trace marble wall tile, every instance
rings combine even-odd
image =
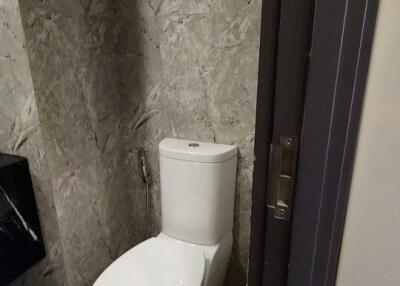
[[[209,88],[210,83],[208,63],[210,47],[208,46],[210,31],[210,22],[207,16],[190,15],[188,16],[175,16],[163,17],[159,19],[160,24],[162,28],[162,39],[160,44],[160,48],[163,68],[163,83],[164,87],[163,102],[166,111],[164,111],[172,125],[172,132],[170,136],[211,141],[215,141],[215,136],[213,128],[213,123],[209,117],[209,99],[210,95]]]
[[[63,250],[66,254],[65,257],[66,273],[68,280],[68,285],[89,285],[89,282],[99,275],[99,265],[108,265],[116,256],[109,241],[108,225],[103,224],[104,218],[107,212],[107,208],[101,208],[103,199],[103,187],[98,176],[97,165],[94,163],[76,170],[67,172],[54,180],[55,196],[58,212],[58,219],[60,223]]]
[[[136,18],[125,18],[117,5],[105,4],[111,11],[95,13],[91,5],[84,14],[78,13],[71,15],[71,11],[63,8],[63,4],[55,1],[33,5],[30,1],[20,1],[22,12],[44,142],[48,151],[51,168],[51,175],[65,261],[66,285],[91,285],[103,269],[126,250],[143,240],[144,204],[145,195],[138,172],[135,140],[137,132],[142,132],[141,125],[157,112],[151,103],[156,100],[161,78],[156,71],[160,67],[157,63],[157,34],[149,23]]]
[[[250,13],[252,14],[251,18],[255,20],[254,23],[255,24],[259,26],[261,18],[261,10],[262,0],[233,0],[235,1],[229,0],[223,0],[223,5],[222,3],[224,13],[229,16],[242,15],[242,13],[249,9],[253,12]]]
[[[160,1],[154,1],[157,2],[153,4],[156,8],[155,15],[165,16],[166,15],[174,15],[203,14],[213,12],[223,12],[223,0],[162,0]]]
[[[34,187],[36,200],[47,254],[46,258],[32,268],[24,275],[14,281],[10,285],[62,285],[63,277],[63,259],[60,247],[58,225],[54,203],[52,189],[47,162],[47,155],[44,149],[34,93],[27,55],[25,48],[25,42],[18,5],[17,1],[3,0],[0,4],[0,120],[0,152],[17,154],[28,158]]]

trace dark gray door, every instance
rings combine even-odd
[[[351,181],[355,150],[369,64],[379,0],[320,0],[316,6],[312,46],[306,98],[301,147],[299,155],[294,217],[292,228],[290,258],[290,269],[288,277],[288,286],[335,286],[337,269]]]

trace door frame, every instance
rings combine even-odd
[[[314,0],[299,1],[295,0],[263,0],[260,45],[259,73],[256,120],[255,157],[253,179],[250,249],[250,255],[248,272],[248,286],[261,286],[264,280],[274,280],[270,285],[282,285],[287,276],[287,263],[289,252],[290,225],[292,221],[281,221],[274,218],[273,211],[268,211],[267,204],[267,190],[270,167],[270,147],[279,145],[282,136],[299,137],[301,130],[301,121],[303,109],[308,61],[308,55],[311,36],[310,28],[312,24],[312,8]],[[272,242],[266,245],[266,241]]]
[[[272,140],[272,131],[273,109],[276,75],[277,47],[277,42],[279,23],[280,0],[263,0],[262,11],[260,46],[257,95],[256,118],[254,155],[255,153],[254,165],[252,195],[250,244],[249,251],[248,286],[258,286],[262,285],[262,281],[264,265],[265,232],[267,207],[266,202],[266,188],[268,185],[268,177],[270,148],[269,147]]]
[[[297,182],[289,264],[288,286],[334,286],[338,264],[352,174],[356,145],[369,64],[379,0],[316,0],[305,108],[298,166]],[[253,182],[250,251],[248,281],[248,286],[258,286],[263,285],[262,279],[264,266],[266,199],[266,189],[268,185],[269,147],[272,140],[273,98],[275,92],[276,66],[280,1],[276,0],[263,0],[256,124],[255,155]]]

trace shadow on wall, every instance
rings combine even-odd
[[[54,193],[55,207],[57,212],[66,277],[66,285],[91,285],[103,269],[124,252],[142,240],[145,194],[137,168],[135,148],[127,148],[127,141],[133,136],[138,125],[131,126],[127,120],[142,112],[141,105],[144,101],[143,76],[140,72],[145,69],[143,59],[144,55],[136,2],[130,1],[66,1],[35,1],[21,0],[20,4],[40,120]]]
[[[247,269],[242,267],[243,265],[240,260],[243,255],[240,251],[241,247],[240,246],[240,231],[237,231],[242,229],[242,221],[240,215],[241,204],[248,204],[248,202],[244,201],[238,193],[238,188],[242,187],[240,178],[238,179],[236,188],[235,205],[234,221],[233,238],[233,242],[231,258],[225,283],[226,286],[245,286],[247,282]],[[239,149],[238,156],[238,165],[240,166],[244,163],[240,161],[244,160],[243,159]],[[239,167],[237,170],[237,178],[239,178],[244,174],[241,174],[242,171]],[[247,254],[244,255],[247,257]]]

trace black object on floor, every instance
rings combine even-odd
[[[0,153],[0,285],[5,285],[23,273],[40,260],[45,257],[45,251],[42,239],[32,183],[27,159],[22,157]]]

